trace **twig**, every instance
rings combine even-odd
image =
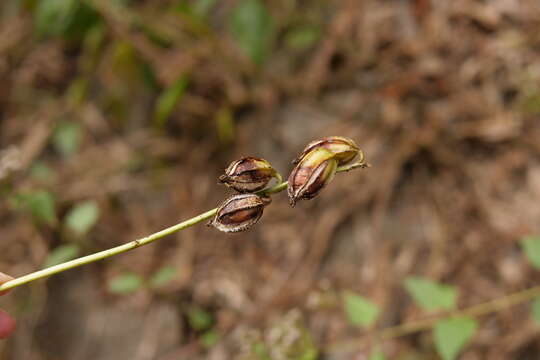
[[[126,252],[155,241],[169,235],[202,222],[212,217],[216,214],[217,208],[208,211],[189,219],[140,239],[135,240],[125,244],[69,261],[56,265],[17,278],[0,285],[0,292],[6,290],[43,278],[77,267],[116,255]],[[267,195],[281,192],[287,188],[287,182],[280,182],[280,183],[268,189],[260,191],[259,194],[263,194]],[[356,167],[365,167],[362,162],[338,168],[337,172],[341,172],[350,170]]]

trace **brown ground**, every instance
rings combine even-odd
[[[405,276],[418,275],[458,286],[460,308],[475,304],[538,284],[540,276],[527,262],[518,244],[522,236],[540,233],[540,4],[537,0],[267,1],[277,28],[272,51],[262,66],[254,66],[237,48],[225,21],[235,1],[220,1],[203,29],[169,9],[171,1],[135,1],[121,11],[106,0],[93,0],[92,5],[102,20],[100,28],[81,37],[37,36],[32,16],[32,1],[19,1],[26,10],[17,10],[16,1],[0,3],[0,150],[15,149],[16,165],[0,179],[0,271],[16,276],[41,268],[51,248],[76,240],[87,254],[132,240],[209,209],[231,192],[215,182],[229,162],[243,155],[262,156],[287,176],[291,161],[308,141],[327,135],[346,135],[358,141],[373,168],[339,175],[318,198],[290,209],[284,193],[277,194],[258,225],[250,231],[230,236],[203,226],[193,227],[147,247],[22,287],[3,299],[1,305],[19,317],[19,329],[13,338],[0,344],[1,360],[98,359],[249,359],[245,349],[281,324],[302,323],[297,328],[310,334],[323,359],[365,359],[370,345],[346,348],[339,343],[369,339],[367,332],[349,325],[334,295],[346,288],[362,294],[383,308],[377,329],[425,317],[401,286]],[[480,318],[481,328],[460,359],[540,359],[539,327],[533,323],[527,304]],[[106,287],[111,278],[130,270],[146,278],[165,265],[176,267],[178,276],[157,290],[143,288],[128,296],[112,294]],[[48,189],[56,197],[58,225],[39,225],[9,198],[30,189]],[[382,348],[390,359],[437,359],[429,332],[422,332],[383,342]],[[99,201],[100,220],[84,239],[73,240],[59,223],[73,205],[88,198]],[[153,120],[157,96],[183,74],[189,75],[188,89],[162,127]],[[49,140],[58,123],[66,121],[78,122],[84,131],[80,148],[70,157],[61,156]],[[201,343],[201,334],[186,320],[197,308],[216,319],[213,331],[220,334],[219,342],[207,350]],[[303,49],[289,48],[284,40],[289,29],[306,22],[321,29],[321,39]],[[54,178],[44,181],[30,175],[30,169],[38,162],[52,169]],[[169,41],[165,47],[134,24],[142,23]],[[140,75],[143,68],[155,75],[150,84]]]

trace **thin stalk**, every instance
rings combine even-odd
[[[17,278],[0,285],[0,292],[43,278],[77,267],[116,255],[123,253],[153,242],[166,236],[197,224],[213,217],[217,211],[217,207],[196,216],[143,238],[132,241],[125,244],[92,254],[69,261],[43,269]],[[258,192],[261,194],[272,194],[280,192],[286,189],[288,182],[281,182],[268,189]],[[338,168],[337,172],[347,171],[357,167],[369,167],[363,161],[352,165],[348,165]]]
[[[177,224],[150,235],[146,237],[129,242],[122,245],[69,261],[40,270],[17,278],[0,285],[0,292],[6,290],[61,272],[106,258],[132,250],[138,247],[142,246],[189,227],[210,218],[215,215],[217,208],[213,209]]]
[[[452,311],[443,315],[400,325],[383,329],[376,334],[381,340],[390,339],[413,333],[431,328],[438,321],[446,318],[466,316],[473,317],[477,317],[496,312],[509,307],[533,300],[540,295],[540,285],[530,288],[479,304],[466,308],[460,310]]]

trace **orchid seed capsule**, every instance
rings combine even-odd
[[[238,194],[232,196],[226,200],[220,205],[214,218],[208,225],[212,226],[221,231],[229,233],[243,231],[248,229],[253,225],[258,222],[263,213],[264,207],[270,203],[271,199],[268,197],[262,197],[255,194]]]
[[[316,147],[310,152],[304,155],[292,171],[288,179],[288,186],[287,190],[291,206],[295,206],[297,200],[302,199],[310,199],[316,196],[322,189],[322,188],[332,180],[336,172],[338,164],[334,154],[325,148],[321,147]]]
[[[281,181],[281,178],[275,169],[271,166],[269,162],[260,158],[250,157],[246,157],[232,162],[225,171],[225,174],[220,176],[219,181],[227,186],[232,188],[239,192],[255,192],[264,189],[273,177]]]
[[[293,161],[293,165],[299,163],[302,159],[305,156],[315,148],[324,148],[333,153],[335,158],[340,166],[350,163],[356,156],[359,156],[359,163],[365,159],[363,153],[352,139],[340,136],[331,136],[310,142],[305,148],[298,158]]]

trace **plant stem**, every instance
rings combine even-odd
[[[135,240],[125,244],[56,265],[25,275],[12,280],[0,285],[0,292],[14,288],[18,286],[68,270],[77,267],[116,255],[126,252],[150,243],[181,230],[193,226],[214,216],[217,212],[217,208],[208,211],[189,219],[140,239]],[[260,194],[273,194],[285,190],[287,186],[287,182],[281,182],[276,185],[268,189],[257,192]],[[357,167],[367,167],[368,165],[363,162],[348,165],[338,168],[337,172],[347,171]]]
[[[6,290],[61,272],[119,254],[123,253],[136,248],[150,243],[171,234],[196,224],[210,218],[215,215],[217,208],[215,208],[206,212],[187,220],[140,239],[135,240],[122,245],[79,258],[46,268],[42,270],[25,275],[12,280],[0,285],[0,291]]]

